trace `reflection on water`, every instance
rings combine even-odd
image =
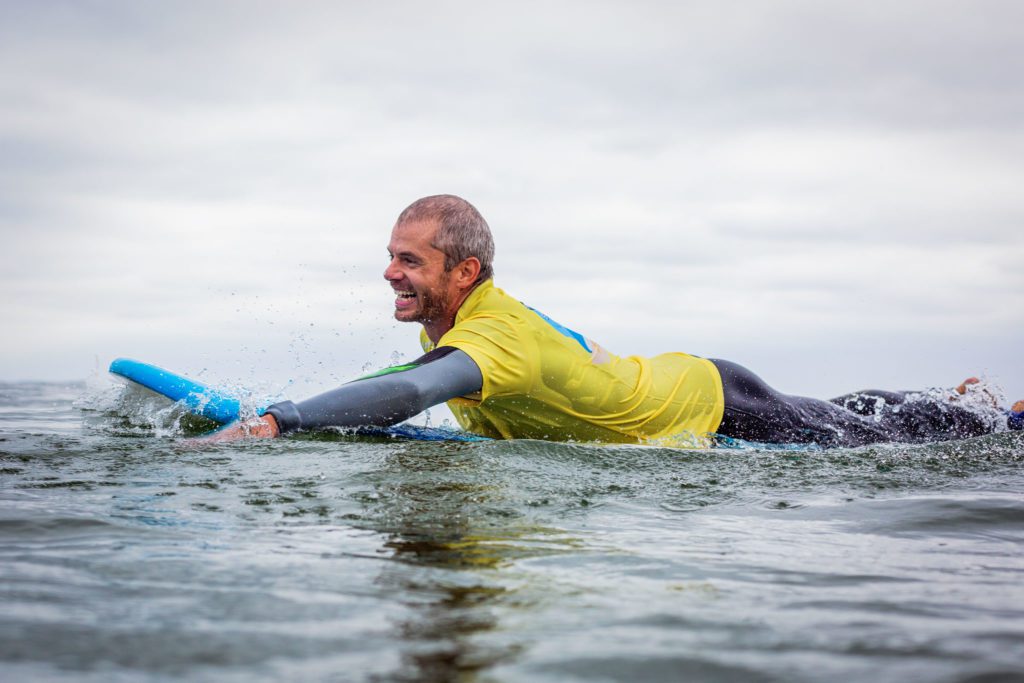
[[[406,602],[413,612],[395,624],[395,639],[414,644],[403,653],[403,668],[394,675],[401,680],[431,681],[476,680],[475,674],[514,659],[524,646],[519,642],[500,637],[501,625],[498,612],[530,608],[522,586],[513,584],[497,570],[511,566],[516,560],[578,550],[582,544],[559,529],[523,524],[502,491],[506,483],[480,482],[480,463],[472,458],[472,446],[448,444],[426,448],[421,445],[399,447],[388,457],[379,473],[389,484],[380,488],[376,513],[368,515],[389,532],[384,547],[391,552],[390,558],[399,564],[386,564],[377,580],[377,584],[400,595],[416,597]],[[403,563],[430,570],[409,573]],[[454,457],[463,452],[467,458]]]

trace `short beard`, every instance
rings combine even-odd
[[[422,292],[416,296],[419,296],[421,300],[421,310],[420,314],[417,318],[417,322],[426,324],[443,318],[447,314],[449,302],[444,295],[440,296],[436,296],[431,292]],[[446,293],[449,280],[449,271],[445,271],[441,277],[440,286],[441,291]]]

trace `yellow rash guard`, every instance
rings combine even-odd
[[[444,345],[460,349],[472,358],[482,372],[483,384],[479,394],[453,399],[447,403],[463,429],[494,438],[526,438],[633,443],[677,437],[687,440],[700,439],[719,428],[725,406],[719,372],[711,361],[681,353],[666,353],[652,358],[615,356],[593,342],[561,326],[506,294],[489,280],[479,285],[460,307],[453,327],[434,346],[423,331],[420,339],[425,352]]]

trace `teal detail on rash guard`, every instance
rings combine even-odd
[[[588,344],[586,338],[574,331],[558,323],[539,311],[529,306],[525,306],[536,314],[560,333],[575,340],[588,352],[593,352]]]

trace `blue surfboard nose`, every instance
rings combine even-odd
[[[205,385],[151,364],[120,357],[112,362],[109,369],[111,373],[125,378],[169,398],[174,401],[183,403],[189,410],[222,424],[228,423],[238,419],[241,407],[238,399],[223,394]]]

